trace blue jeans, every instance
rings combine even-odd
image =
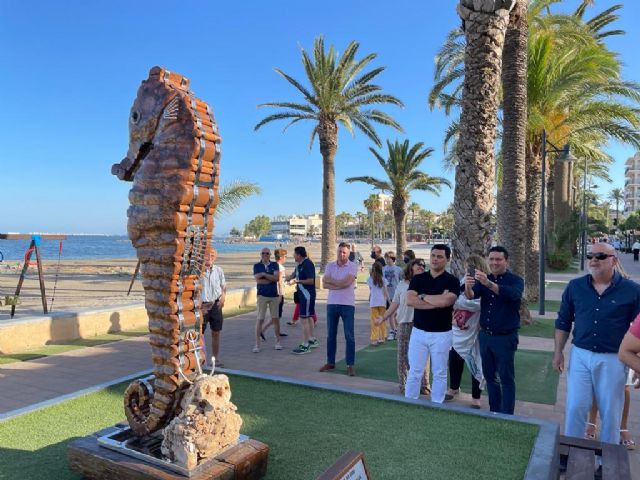
[[[355,306],[327,304],[327,322],[328,326],[327,341],[327,363],[335,366],[335,362],[337,343],[337,332],[339,320],[342,317],[344,333],[346,343],[346,365],[354,366],[355,359],[355,345],[354,322]]]
[[[507,335],[490,335],[481,330],[479,334],[480,349],[483,373],[487,384],[487,390],[489,399],[490,411],[513,415],[515,406],[515,370],[514,361],[518,343],[518,335],[517,331]]]

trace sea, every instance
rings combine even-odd
[[[40,251],[43,260],[58,260],[59,256],[63,260],[135,258],[136,253],[130,241],[126,235],[69,235],[63,240],[41,240]],[[0,261],[8,261],[23,260],[30,245],[30,240],[8,240],[0,239]],[[275,248],[277,243],[236,243],[214,238],[213,244],[219,253],[230,252],[256,252],[264,247]],[[31,261],[35,261],[34,255]]]

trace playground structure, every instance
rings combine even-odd
[[[42,261],[40,249],[42,240],[58,240],[61,242],[66,239],[66,236],[61,234],[31,234],[7,233],[5,234],[0,234],[0,240],[31,240],[29,247],[25,253],[24,262],[14,296],[5,296],[7,305],[11,305],[11,318],[14,318],[16,307],[19,303],[19,299],[20,293],[30,262],[33,253],[35,253],[37,270],[43,310],[44,315],[48,314],[51,308],[47,306],[46,291],[42,265]],[[60,261],[60,257],[62,249],[62,242],[59,249],[58,266],[56,272],[56,279],[55,283],[57,284],[57,274],[59,270]],[[54,286],[54,293],[51,302],[52,307],[55,296],[55,284]]]

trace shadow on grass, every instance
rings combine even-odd
[[[71,472],[66,461],[67,455],[67,445],[79,437],[70,437],[63,441],[34,450],[25,450],[6,448],[0,448],[0,478],[13,479],[48,480],[82,479],[81,475]]]

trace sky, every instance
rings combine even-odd
[[[222,137],[221,185],[240,179],[260,184],[262,195],[245,200],[236,211],[216,218],[216,235],[224,235],[233,227],[241,228],[258,214],[272,216],[321,212],[322,163],[317,141],[310,151],[308,147],[312,124],[300,122],[283,133],[284,123],[272,123],[255,132],[253,127],[274,109],[256,108],[261,102],[302,100],[297,91],[272,70],[276,67],[305,83],[305,76],[300,60],[300,49],[311,50],[314,38],[321,34],[341,52],[352,39],[360,43],[359,56],[378,53],[370,67],[387,67],[375,82],[404,102],[405,108],[383,107],[404,127],[404,134],[382,126],[376,128],[381,139],[420,141],[436,151],[421,164],[424,172],[453,180],[453,175],[442,167],[442,138],[449,121],[441,111],[429,111],[426,98],[433,83],[434,57],[448,31],[459,24],[454,0],[431,2],[367,0],[304,2],[287,0],[226,2],[198,1],[35,1],[0,0],[0,23],[2,112],[0,119],[0,232],[126,233],[129,183],[120,181],[110,174],[111,165],[123,159],[128,147],[128,116],[138,88],[152,66],[160,65],[189,77],[194,94],[213,107]],[[364,134],[340,131],[336,164],[336,212],[364,211],[363,201],[372,191],[368,185],[344,183],[346,177],[364,175],[385,176],[368,148],[374,145]],[[626,5],[617,26],[628,33],[607,43],[624,61],[624,78],[640,82],[640,62],[633,49],[640,45],[640,32],[632,19],[640,18],[640,2],[617,0]],[[600,194],[624,185],[624,161],[635,152],[629,147],[613,144],[607,150],[616,160],[610,171],[614,184],[600,183]],[[440,197],[418,192],[410,198],[431,211],[444,211],[453,199],[453,190],[444,187]],[[592,11],[600,12],[616,2],[597,0]],[[573,10],[578,1],[567,1],[560,9]]]

